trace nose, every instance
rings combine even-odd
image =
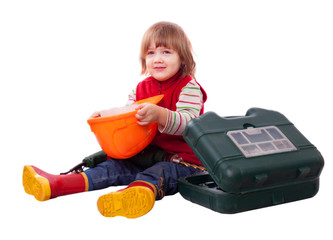
[[[153,62],[155,63],[159,63],[163,62],[163,59],[161,55],[162,54],[156,53],[154,56]]]

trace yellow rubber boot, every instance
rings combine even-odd
[[[99,211],[102,215],[106,217],[110,217],[121,216],[129,218],[137,218],[142,216],[146,214],[153,208],[155,201],[156,196],[156,192],[155,187],[151,184],[147,182],[141,181],[136,181],[131,184],[125,189],[119,191],[106,194],[100,197],[97,202],[97,206]]]
[[[31,166],[24,166],[22,179],[25,192],[29,194],[34,196],[37,200],[42,201],[43,201],[47,200],[51,198],[51,192],[50,185],[47,179],[37,174],[36,170]]]

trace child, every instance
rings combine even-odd
[[[205,91],[194,79],[195,63],[193,59],[191,43],[181,27],[173,23],[167,22],[159,22],[150,27],[143,36],[141,47],[140,57],[142,68],[142,73],[151,75],[139,83],[129,96],[129,103],[164,93],[164,97],[158,105],[150,104],[139,104],[136,116],[139,125],[145,125],[156,121],[158,125],[158,132],[150,145],[138,155],[126,160],[109,159],[81,173],[74,173],[66,175],[52,175],[32,166],[25,166],[23,172],[23,183],[25,190],[28,194],[34,195],[36,199],[42,201],[59,196],[81,192],[106,188],[112,186],[128,185],[127,188],[101,196],[97,202],[98,209],[102,215],[107,217],[122,216],[133,218],[139,217],[149,212],[152,208],[156,200],[162,199],[166,195],[171,195],[178,192],[177,185],[178,178],[187,176],[200,171],[196,166],[201,164],[182,137],[187,122],[203,113],[203,105],[207,98]],[[103,110],[94,113],[91,117],[103,117],[109,114],[109,110]],[[180,164],[169,160],[174,158],[191,164]]]

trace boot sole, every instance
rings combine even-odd
[[[155,194],[149,188],[145,187],[138,186],[136,187],[131,187],[124,190],[123,191],[113,192],[102,196],[98,199],[97,204],[98,209],[101,214],[106,217],[110,217],[121,216],[129,218],[136,218],[144,215],[150,211],[153,207],[155,202]]]
[[[24,166],[22,179],[25,192],[29,194],[34,196],[38,201],[45,201],[51,198],[51,191],[49,181],[45,178],[37,174],[33,167],[31,166]]]

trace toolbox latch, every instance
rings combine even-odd
[[[258,186],[262,186],[266,181],[268,177],[268,175],[266,174],[258,174],[260,175],[255,175],[255,185]]]
[[[297,174],[297,178],[302,179],[306,177],[310,172],[311,171],[310,167],[301,167],[299,168],[298,169]]]

